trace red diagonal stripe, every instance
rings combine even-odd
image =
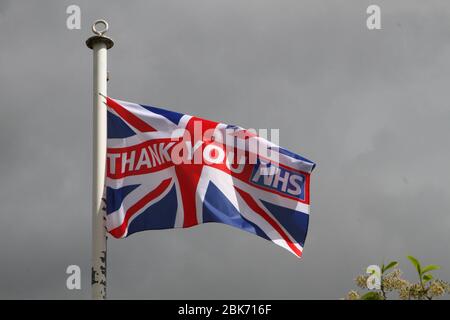
[[[251,196],[251,195],[244,191],[236,187],[235,188],[250,208],[257,213],[263,218],[279,233],[289,246],[295,253],[298,257],[302,257],[302,251],[297,247],[294,244],[289,238],[288,236],[276,221],[269,216],[256,202]]]
[[[168,178],[160,183],[157,187],[148,193],[142,198],[129,208],[126,213],[124,220],[120,226],[108,232],[116,238],[120,238],[124,236],[128,226],[128,222],[131,217],[146,205],[157,197],[165,191],[170,184],[172,178]]]
[[[152,132],[157,130],[155,129],[128,110],[122,106],[114,100],[108,97],[106,97],[106,101],[107,106],[114,110],[119,116],[129,124],[140,131],[141,132]]]

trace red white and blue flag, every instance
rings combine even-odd
[[[310,199],[309,182],[314,163],[259,136],[253,131],[159,108],[106,98],[108,113],[106,179],[106,224],[108,232],[116,238],[122,238],[139,231],[157,229],[186,228],[208,222],[223,223],[257,235],[279,245],[301,258],[308,227]]]

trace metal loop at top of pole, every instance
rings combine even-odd
[[[92,31],[99,36],[103,36],[108,30],[109,28],[109,26],[106,20],[102,19],[98,19],[100,20],[96,20],[92,26]],[[102,26],[100,25],[104,25],[103,30],[101,28],[100,30],[97,28]]]
[[[86,40],[86,45],[91,49],[93,49],[95,43],[103,43],[105,44],[107,49],[110,49],[114,44],[113,40],[108,37],[104,35],[108,30],[109,29],[109,25],[107,21],[103,19],[99,19],[94,22],[92,26],[92,30],[95,35]]]

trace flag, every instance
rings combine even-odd
[[[123,238],[140,231],[158,229],[185,228],[208,222],[223,223],[246,231],[268,240],[286,249],[301,258],[308,227],[310,199],[310,175],[316,164],[303,157],[287,150],[262,137],[254,130],[247,130],[240,127],[212,121],[155,107],[122,101],[106,97],[107,113],[106,203],[106,228],[114,238]]]

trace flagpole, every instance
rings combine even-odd
[[[104,98],[107,94],[107,50],[111,48],[115,43],[103,34],[108,30],[108,23],[104,20],[96,20],[91,28],[95,35],[86,40],[86,45],[93,50],[93,186],[92,193],[93,197],[92,202],[92,259],[91,263],[92,269],[91,275],[92,293],[92,299],[101,300],[106,299],[106,261],[107,255],[105,217],[105,204],[103,201],[105,176],[107,125],[107,115],[106,106],[102,103]]]

